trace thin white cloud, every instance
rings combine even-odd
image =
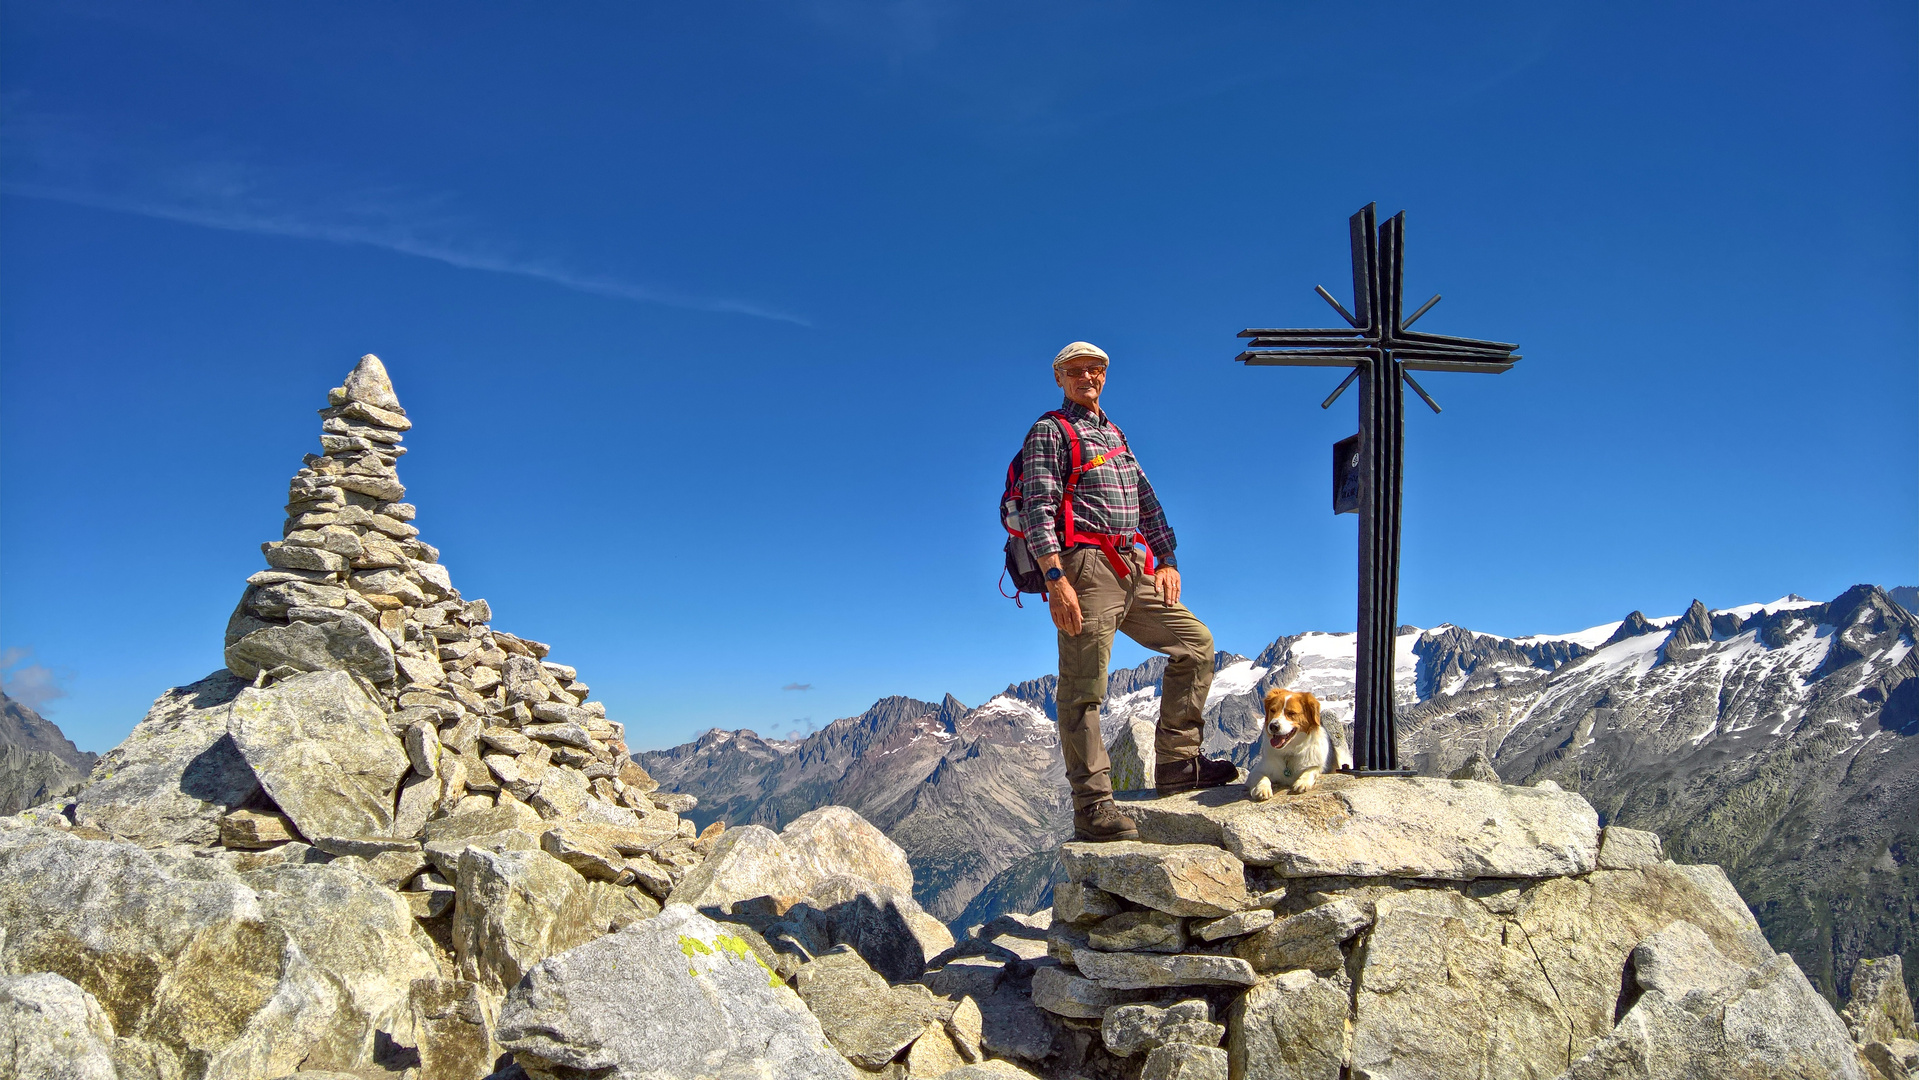
[[[490,248],[474,239],[486,231],[441,210],[447,199],[409,197],[398,191],[290,181],[286,175],[207,148],[154,147],[135,140],[95,138],[41,116],[11,110],[0,135],[6,168],[0,191],[8,195],[52,201],[230,231],[372,247],[468,269],[527,277],[586,293],[691,310],[738,315],[810,326],[804,318],[743,299],[702,295],[577,271],[554,259],[530,258]],[[323,190],[325,194],[300,194],[300,188]]]
[[[67,696],[67,691],[62,684],[66,680],[61,674],[40,663],[24,663],[32,653],[30,648],[10,647],[0,653],[0,687],[7,696],[39,713],[48,702]]]
[[[784,691],[809,691],[814,687],[809,683],[802,683],[794,682],[785,685],[780,688]]]

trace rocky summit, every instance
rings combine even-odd
[[[225,669],[161,695],[143,721],[77,785],[46,786],[36,804],[0,819],[0,1076],[136,1080],[742,1080],[746,1078],[1148,1080],[1753,1077],[1909,1080],[1919,1058],[1900,957],[1860,956],[1843,1014],[1818,993],[1793,956],[1776,952],[1720,867],[1671,862],[1658,834],[1624,827],[1556,780],[1507,786],[1483,753],[1448,778],[1328,776],[1310,792],[1253,805],[1237,787],[1164,798],[1124,792],[1139,841],[1057,844],[1046,683],[1027,684],[977,709],[891,699],[861,721],[835,724],[817,756],[762,741],[711,739],[766,758],[779,782],[757,794],[743,769],[721,795],[729,818],[696,830],[694,795],[663,791],[629,755],[622,728],[543,644],[495,629],[485,601],[464,599],[417,528],[395,468],[410,421],[380,361],[365,356],[322,409],[321,449],[292,480],[283,539],[269,542],[228,626]],[[941,891],[1023,877],[1047,901],[984,920],[959,937],[924,907],[926,865]],[[1219,732],[1262,678],[1245,659],[1224,655],[1211,716]],[[1841,637],[1863,666],[1907,624],[1861,614]],[[1150,670],[1120,673],[1118,747],[1153,687]],[[883,773],[854,766],[880,747],[930,772]],[[1607,654],[1552,646],[1553,663],[1608,665]],[[953,853],[957,828],[998,852]],[[711,753],[650,758],[678,773]],[[1719,637],[1668,647],[1678,665]],[[1870,681],[1897,712],[1901,688]],[[884,810],[872,821],[834,795]],[[1135,738],[1134,779],[1150,774]]]

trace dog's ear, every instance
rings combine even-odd
[[[1306,719],[1309,725],[1315,728],[1320,726],[1320,713],[1321,707],[1317,697],[1308,691],[1302,695],[1302,703]]]
[[[1276,715],[1279,710],[1287,692],[1282,688],[1274,687],[1267,692],[1264,698],[1265,715],[1269,719]]]

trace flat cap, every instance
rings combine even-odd
[[[1085,341],[1074,341],[1063,348],[1054,358],[1052,366],[1056,369],[1070,360],[1082,356],[1097,357],[1101,362],[1110,363],[1109,355],[1097,346]]]

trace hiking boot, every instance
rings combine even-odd
[[[1238,768],[1230,762],[1212,759],[1201,755],[1190,759],[1157,764],[1155,770],[1156,791],[1162,796],[1204,788],[1221,786],[1235,782],[1238,777]]]
[[[1134,821],[1120,814],[1112,800],[1106,799],[1085,808],[1076,809],[1074,816],[1075,840],[1098,842],[1137,840],[1139,835]]]

